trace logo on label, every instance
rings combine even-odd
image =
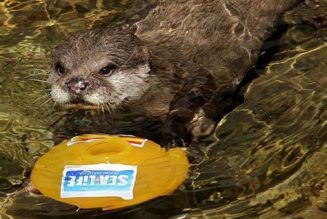
[[[133,190],[135,182],[137,171],[137,166],[126,165],[120,164],[97,164],[93,165],[73,165],[65,166],[63,173],[61,191],[61,198],[82,197],[120,197],[127,200],[133,199]]]

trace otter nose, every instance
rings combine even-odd
[[[79,94],[83,92],[89,85],[89,83],[83,79],[81,78],[73,78],[66,82],[66,86],[69,92],[75,94]]]

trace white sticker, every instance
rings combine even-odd
[[[81,136],[77,136],[72,138],[67,142],[67,146],[69,146],[73,145],[77,143],[80,143],[91,142],[104,139],[103,137],[91,137]]]
[[[116,136],[121,137],[129,137],[134,138],[137,136],[126,134],[119,134]]]
[[[147,139],[142,138],[138,138],[138,137],[132,135],[128,135],[120,134],[121,135],[116,135],[121,138],[126,138],[127,142],[132,146],[137,147],[143,147],[147,140]]]
[[[130,145],[137,147],[143,147],[147,140],[148,139],[142,139],[140,140],[127,140]]]
[[[118,164],[111,164],[101,163],[103,164],[85,165],[69,165],[65,166],[63,173],[62,179],[61,192],[61,198],[84,197],[121,197],[122,199],[129,200],[133,199],[133,191],[137,173],[137,166]]]

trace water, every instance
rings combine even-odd
[[[258,78],[240,90],[240,94],[244,95],[244,102],[227,115],[219,124],[214,134],[202,142],[191,150],[193,164],[189,179],[171,196],[156,199],[138,206],[113,212],[103,212],[99,210],[80,210],[75,207],[62,204],[41,196],[33,196],[22,190],[28,181],[28,176],[35,160],[63,138],[86,132],[102,132],[104,127],[114,133],[130,133],[158,140],[161,124],[157,119],[150,120],[134,115],[125,116],[115,115],[109,116],[97,111],[100,120],[91,122],[87,119],[92,112],[75,112],[62,110],[54,105],[46,93],[47,62],[52,45],[75,31],[104,23],[112,25],[131,22],[140,19],[151,7],[151,1],[73,1],[0,1],[0,98],[0,214],[4,218],[65,218],[86,218],[93,215],[101,218],[219,218],[327,218],[327,202],[326,171],[327,161],[326,138],[327,104],[326,41],[327,37],[326,20],[327,1],[309,1],[284,14],[279,20],[289,25],[278,44],[280,51],[267,60],[266,56],[253,72]],[[268,49],[277,43],[276,38],[264,45]],[[102,120],[111,121],[110,124],[103,124]],[[267,62],[267,69],[262,69]]]

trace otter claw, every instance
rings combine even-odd
[[[216,122],[206,117],[204,111],[201,110],[199,113],[195,114],[191,122],[189,123],[188,128],[188,129],[192,135],[195,140],[200,138],[205,137],[213,133],[214,130],[216,126]]]

